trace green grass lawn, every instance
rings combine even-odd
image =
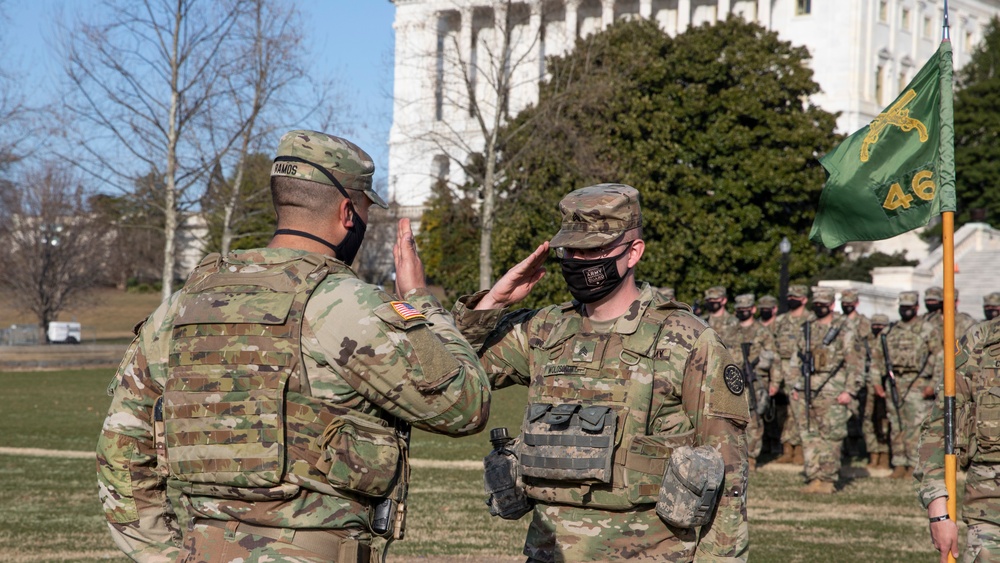
[[[916,501],[911,483],[881,479],[859,479],[845,483],[843,491],[831,497],[810,497],[797,493],[802,481],[795,471],[765,468],[753,475],[750,489],[751,561],[778,562],[889,562],[936,561],[929,542],[926,520]],[[122,560],[108,536],[97,500],[93,460],[0,455],[0,561],[19,562]],[[488,517],[484,504],[480,471],[420,467],[413,469],[407,539],[392,546],[390,561],[415,560],[437,561],[450,556],[506,556],[518,558],[528,520],[508,522]],[[110,400],[105,393],[112,370],[58,372],[0,373],[0,447],[33,448],[92,451]],[[489,450],[488,433],[456,439],[416,432],[412,442],[413,458],[425,460],[479,460]],[[506,426],[516,434],[526,396],[523,388],[501,390],[494,395],[490,427]]]

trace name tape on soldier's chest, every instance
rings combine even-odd
[[[727,387],[734,395],[742,395],[745,386],[744,377],[738,366],[731,364],[724,367],[723,378]]]
[[[392,301],[390,303],[393,308],[404,320],[425,319],[426,317],[410,304],[403,301]]]

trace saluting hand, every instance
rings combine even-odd
[[[397,238],[393,248],[393,254],[396,272],[395,286],[397,295],[401,300],[411,290],[426,287],[426,283],[423,265],[417,253],[415,241],[408,218],[403,218],[398,221]]]
[[[546,271],[543,266],[548,254],[549,244],[547,240],[537,247],[533,253],[505,273],[474,308],[478,310],[501,308],[518,302],[526,297],[535,284],[543,277]]]

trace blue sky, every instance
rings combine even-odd
[[[311,46],[312,74],[321,80],[327,78],[335,80],[350,111],[351,139],[371,154],[377,165],[376,181],[385,181],[388,158],[387,140],[391,123],[392,101],[393,22],[395,7],[389,0],[296,0],[307,34],[306,44]],[[5,68],[16,76],[30,98],[38,102],[52,102],[57,95],[63,64],[57,51],[55,18],[62,14],[65,20],[72,21],[82,9],[92,7],[98,3],[92,0],[0,0],[5,19],[0,21],[0,38]]]

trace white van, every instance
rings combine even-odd
[[[49,322],[47,333],[47,338],[50,343],[71,343],[75,344],[80,342],[82,335],[81,324],[78,322]]]

